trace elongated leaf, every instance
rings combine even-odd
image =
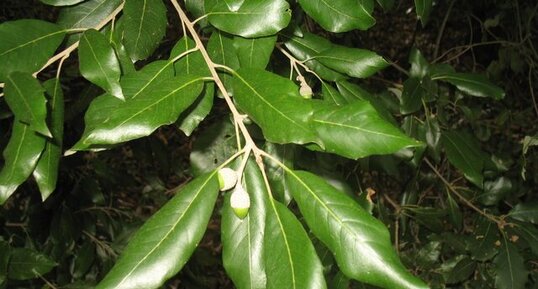
[[[496,243],[499,239],[499,232],[495,224],[489,220],[482,217],[478,219],[478,221],[473,229],[473,233],[468,241],[466,245],[466,249],[470,252],[473,259],[480,261],[487,261],[493,258],[498,252],[498,247]]]
[[[479,187],[483,189],[483,169],[486,158],[485,153],[480,150],[480,146],[476,140],[470,135],[468,133],[456,131],[445,131],[442,135],[441,140],[446,152],[448,160],[457,168],[462,171],[467,179]]]
[[[208,53],[213,62],[224,65],[233,69],[236,70],[239,68],[239,60],[234,48],[233,43],[233,38],[228,34],[218,31],[212,33],[207,45]],[[224,84],[227,88],[230,92],[230,86],[231,76],[227,73],[219,73]]]
[[[351,48],[337,45],[333,45],[332,47],[319,53],[315,58],[324,65],[339,72],[344,73],[352,77],[365,78],[370,76],[389,65],[382,57],[371,51],[363,49]]]
[[[8,74],[15,71],[33,73],[43,66],[52,55],[61,43],[64,37],[65,33],[59,26],[45,21],[33,19],[27,19],[23,20],[10,21],[0,24],[0,63],[0,82],[4,82],[7,78]]]
[[[308,121],[313,112],[312,101],[303,99],[299,94],[299,88],[290,80],[264,70],[246,69],[240,69],[234,77],[233,85],[234,91],[234,97],[237,103],[238,107],[248,114],[262,129],[267,140],[278,143],[286,143],[291,142],[301,144],[312,142],[322,145],[322,143],[309,126]]]
[[[265,37],[248,39],[237,36],[233,38],[233,43],[236,50],[240,65],[243,68],[252,68],[265,69],[269,61],[278,37],[272,36]]]
[[[460,90],[470,95],[481,97],[491,97],[497,100],[504,98],[505,92],[500,88],[489,81],[485,76],[479,74],[465,73],[447,72],[445,73],[437,73],[432,76],[432,80],[440,80],[448,82],[456,86]]]
[[[415,48],[412,48],[409,57],[409,62],[411,65],[410,71],[409,72],[411,77],[421,79],[428,73],[429,69],[429,64],[425,58],[419,50]]]
[[[184,56],[180,59],[175,62],[174,67],[176,71],[176,74],[182,74],[182,73],[203,75],[206,76],[210,76],[210,73],[204,60],[203,57],[199,51],[195,51]],[[177,57],[188,50],[195,48],[196,45],[192,39],[187,37],[182,37],[176,44],[173,48],[170,57],[170,59]]]
[[[218,29],[239,36],[250,38],[267,36],[275,34],[287,26],[291,18],[291,11],[288,2],[284,0],[274,0],[270,1],[262,0],[247,0],[239,8],[229,7],[227,1],[219,1],[209,10],[209,22]]]
[[[254,162],[250,161],[247,165],[244,174],[244,182],[243,186],[249,194],[251,205],[247,216],[243,219],[239,219],[231,209],[228,196],[223,206],[222,219],[222,224],[223,264],[226,271],[238,289],[266,289],[266,281],[265,266],[263,258],[265,224],[267,200],[268,193],[265,187],[262,175]]]
[[[121,74],[121,70],[119,62],[113,49],[107,40],[104,35],[93,29],[88,29],[81,37],[79,47],[79,60],[80,72],[86,79],[102,88],[110,94],[120,99],[125,100],[119,82]]]
[[[45,138],[31,130],[28,125],[22,123],[15,119],[13,123],[13,127],[11,137],[3,153],[4,159],[4,166],[0,172],[0,204],[2,204],[10,197],[20,184],[22,184],[30,175],[34,169],[42,152],[45,145]]]
[[[40,253],[30,249],[22,248],[17,248],[12,250],[9,266],[9,270],[8,274],[9,278],[17,280],[22,280],[31,279],[40,276],[47,273],[54,268],[57,264],[52,260],[48,257]]]
[[[348,103],[348,102],[340,92],[334,88],[334,87],[329,84],[325,82],[322,82],[322,91],[323,99],[333,104],[338,105],[343,105]]]
[[[337,81],[345,78],[345,76],[321,64],[314,56],[325,50],[330,49],[333,45],[331,42],[324,38],[311,33],[303,33],[303,37],[295,36],[290,36],[285,34],[281,35],[288,39],[284,43],[287,49],[299,60],[304,61],[305,64],[322,78],[329,81]]]
[[[215,87],[214,83],[206,83],[203,91],[201,96],[193,103],[189,109],[185,111],[181,114],[177,123],[179,129],[181,129],[189,137],[196,128],[205,118],[210,112],[213,105],[214,96],[215,92]]]
[[[88,149],[93,145],[103,145],[119,143],[149,135],[160,126],[175,123],[180,113],[190,106],[201,92],[203,85],[202,78],[194,75],[184,75],[164,80],[151,90],[146,90],[126,101],[122,101],[107,94],[100,96],[93,101],[85,116],[86,128],[82,137],[71,150],[83,150]]]
[[[227,118],[218,120],[202,130],[199,137],[195,139],[190,157],[191,170],[196,177],[197,176],[215,169],[222,163],[232,156],[237,151],[237,143],[234,125]]]
[[[29,125],[31,129],[44,135],[50,137],[51,135],[46,123],[47,110],[46,105],[46,99],[44,93],[44,89],[41,85],[38,80],[33,77],[30,73],[15,72],[7,76],[5,91],[5,99],[17,119]]]
[[[422,106],[422,99],[425,92],[421,85],[420,80],[416,78],[411,77],[406,80],[403,85],[403,90],[401,98],[401,102],[400,111],[403,114],[409,114],[418,111]]]
[[[121,80],[121,85],[124,94],[127,99],[133,99],[138,97],[141,95],[146,95],[161,87],[161,82],[171,79],[174,75],[173,62],[169,61],[155,61],[145,66],[141,70],[127,74]]]
[[[50,194],[55,190],[57,182],[59,165],[62,154],[64,115],[64,99],[60,81],[56,78],[43,83],[49,97],[49,102],[50,114],[49,123],[53,138],[46,141],[45,147],[33,173],[33,175],[38,185],[43,201],[47,199]]]
[[[309,238],[301,224],[293,214],[284,206],[273,200],[267,212],[266,224],[264,238],[264,256],[266,269],[267,283],[267,289],[279,289],[283,288],[298,289],[319,289],[326,288],[326,283],[323,274],[323,267]]]
[[[299,3],[305,12],[326,30],[333,32],[344,32],[356,29],[366,30],[375,24],[375,20],[372,16],[374,5],[373,0],[364,0],[360,1],[352,0],[334,0],[330,1],[324,0],[298,0]]]
[[[126,74],[134,72],[136,70],[134,64],[129,56],[123,43],[124,35],[124,17],[120,17],[120,18],[114,21],[113,25],[105,26],[106,31],[105,35],[113,48],[117,56],[121,68],[122,74]]]
[[[499,253],[494,261],[496,267],[495,282],[496,288],[501,289],[523,289],[528,278],[528,272],[525,266],[523,257],[519,253],[517,248],[507,240],[503,238],[502,246]]]
[[[381,118],[375,109],[367,101],[356,101],[350,104],[342,106],[332,106],[315,111],[312,117],[312,126],[325,146],[326,151],[334,153],[350,158],[355,159],[371,155],[394,153],[402,148],[409,147],[419,146],[420,143],[408,137],[396,127]]]
[[[122,0],[89,0],[74,6],[63,8],[60,13],[57,23],[67,29],[78,28],[83,28],[88,29],[96,27],[99,23],[112,13],[122,2]]]
[[[422,24],[422,26],[425,26],[429,19],[429,16],[431,12],[432,6],[433,5],[432,0],[414,0],[415,4],[415,7],[417,15]]]
[[[159,288],[166,280],[174,275],[183,267],[194,251],[203,236],[212,213],[219,189],[215,171],[195,179],[178,192],[172,199],[148,220],[132,238],[113,268],[97,286],[98,289],[113,288],[119,289],[136,288]]]
[[[87,0],[39,0],[43,3],[53,6],[68,6],[77,4]]]
[[[344,193],[338,191],[327,183],[321,178],[311,173],[302,171],[288,171],[287,178],[290,190],[307,224],[312,231],[333,253],[340,269],[347,276],[360,281],[385,288],[406,288],[410,289],[429,288],[423,282],[406,271],[391,245],[389,232],[385,226],[363,209],[352,199]]]
[[[532,202],[528,203],[519,203],[509,212],[508,216],[515,219],[526,222],[535,223],[533,224],[538,224],[538,202]]]
[[[133,61],[144,59],[151,55],[158,46],[165,33],[167,23],[166,8],[161,0],[130,0],[125,2],[123,12],[125,16],[124,31],[125,35],[124,44],[130,56]]]

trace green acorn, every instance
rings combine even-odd
[[[230,201],[230,205],[233,210],[235,214],[238,218],[243,219],[247,216],[250,206],[250,199],[249,195],[245,190],[239,183],[232,192],[231,195]]]
[[[219,187],[221,191],[225,191],[230,189],[234,187],[236,185],[237,181],[237,172],[230,168],[223,168],[218,171],[218,175]]]

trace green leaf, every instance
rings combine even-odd
[[[205,4],[210,1],[190,0],[184,0],[186,9],[194,18],[198,18],[202,16],[207,14]],[[203,28],[207,26],[208,22],[206,18],[202,18],[204,19],[200,19],[197,23],[198,24]]]
[[[53,6],[68,6],[77,4],[87,0],[39,0],[43,3]]]
[[[284,0],[274,0],[270,1],[262,0],[248,0],[243,3],[239,9],[232,11],[225,1],[219,1],[210,10],[208,19],[211,24],[220,30],[236,35],[248,38],[254,38],[273,35],[287,26],[291,18],[291,11],[288,2]]]
[[[3,153],[4,159],[4,165],[0,173],[0,204],[2,204],[10,197],[20,184],[22,184],[30,175],[34,169],[42,152],[45,145],[45,138],[33,131],[26,125],[15,119],[13,123],[13,128],[10,140]]]
[[[534,255],[538,256],[538,230],[534,225],[527,223],[519,223],[514,227],[514,231],[525,240],[529,245]]]
[[[22,248],[16,248],[12,250],[9,265],[9,270],[8,275],[10,279],[21,280],[25,280],[35,278],[43,275],[47,273],[55,267],[58,264],[45,255],[30,249]]]
[[[470,95],[480,97],[491,97],[497,100],[503,99],[506,93],[500,88],[489,81],[484,75],[468,73],[444,72],[446,73],[436,73],[432,75],[431,80],[439,80],[443,81],[448,82],[454,85],[460,90]]]
[[[104,35],[93,29],[89,29],[81,36],[79,48],[79,60],[80,72],[86,79],[102,88],[108,93],[120,99],[124,100],[124,98],[121,87],[119,82],[121,74],[121,70],[119,62],[113,49],[107,40]]]
[[[423,282],[406,271],[391,244],[388,230],[381,222],[373,217],[348,196],[328,184],[321,178],[311,173],[303,171],[288,171],[287,178],[290,190],[307,224],[312,231],[333,253],[340,269],[347,276],[360,281],[385,288],[428,288]]]
[[[466,250],[469,251],[473,259],[484,262],[489,260],[493,258],[498,252],[498,247],[496,244],[499,240],[499,232],[495,224],[486,218],[480,217],[474,227],[472,234],[466,243]]]
[[[322,143],[309,126],[308,119],[313,114],[312,101],[303,99],[299,94],[299,88],[290,80],[264,70],[246,69],[240,69],[234,76],[233,86],[234,90],[234,98],[239,108],[245,112],[261,127],[265,137],[268,141],[279,143],[287,143],[291,142],[301,144],[313,142],[321,146]]]
[[[507,240],[503,239],[499,254],[497,256],[494,260],[495,268],[496,266],[495,283],[495,288],[502,289],[523,289],[528,278],[528,272],[525,266],[523,258],[516,247]]]
[[[273,36],[264,37],[247,39],[242,37],[236,36],[233,40],[233,44],[237,52],[238,59],[241,67],[244,68],[252,68],[265,69],[269,62],[272,53],[276,43],[277,37]]]
[[[213,62],[219,64],[226,66],[236,71],[240,66],[238,57],[235,51],[233,44],[233,38],[228,34],[221,32],[217,30],[211,34],[207,46],[207,50],[208,54]],[[225,87],[230,91],[230,86],[231,76],[226,72],[222,72],[224,73],[219,73]]]
[[[30,73],[14,72],[6,77],[5,98],[7,103],[17,119],[22,122],[29,125],[31,129],[50,138],[51,134],[46,123],[47,112],[46,99],[44,93],[44,89],[41,85],[38,80],[33,77]]]
[[[89,0],[74,6],[63,8],[60,11],[57,23],[67,29],[79,28],[90,29],[95,27],[115,10],[123,1],[121,0]]]
[[[377,0],[378,4],[381,6],[384,11],[387,11],[393,8],[391,7],[394,7],[394,0]]]
[[[238,289],[266,289],[266,282],[265,265],[263,260],[264,236],[267,200],[268,193],[262,175],[254,162],[248,161],[243,177],[243,186],[250,196],[250,208],[247,216],[243,219],[238,218],[234,213],[230,206],[229,199],[229,192],[223,205],[222,214],[222,243],[223,247],[222,251],[224,268]]]
[[[420,51],[416,48],[412,48],[409,57],[409,62],[411,65],[410,71],[409,72],[411,77],[413,77],[421,79],[425,76],[426,76],[429,70],[429,64]]]
[[[214,83],[206,83],[203,91],[201,96],[193,103],[189,109],[185,111],[181,114],[177,123],[178,128],[182,130],[187,136],[190,136],[194,130],[204,119],[210,112],[213,105],[214,96],[215,92],[215,87]]]
[[[484,177],[482,173],[486,159],[485,153],[480,150],[480,145],[473,136],[465,132],[459,131],[446,131],[442,133],[441,140],[446,152],[449,162],[462,172],[466,178],[474,184],[483,189],[483,181]]]
[[[363,49],[351,48],[337,45],[333,45],[332,47],[319,53],[315,58],[324,65],[330,68],[353,77],[365,78],[370,76],[389,65],[382,57],[371,51]]]
[[[179,192],[144,224],[132,238],[113,268],[96,287],[97,289],[112,288],[159,288],[169,278],[173,276],[183,267],[194,251],[202,238],[212,213],[215,202],[218,195],[219,187],[215,171],[194,179]]]
[[[512,190],[513,186],[511,180],[506,177],[499,177],[492,181],[486,181],[484,184],[484,189],[483,193],[478,196],[478,200],[483,204],[487,206],[495,205],[497,204],[506,197],[507,197]]]
[[[284,206],[284,205],[272,199],[267,212],[266,224],[264,238],[264,256],[267,280],[267,289],[279,289],[283,288],[298,289],[322,289],[326,288],[326,284],[323,273],[323,267],[309,238],[301,224],[293,214]]]
[[[64,116],[64,100],[63,93],[61,89],[61,84],[58,78],[45,81],[44,86],[49,97],[48,106],[49,104],[50,114],[49,123],[53,138],[46,141],[45,147],[33,173],[35,179],[40,190],[43,201],[47,199],[50,194],[55,190],[57,182],[60,159],[62,155],[62,151]]]
[[[177,75],[182,73],[193,74],[197,74],[207,76],[211,75],[207,66],[200,51],[195,51],[184,56],[175,63],[174,66]],[[172,50],[170,57],[170,59],[177,57],[188,50],[196,47],[195,42],[191,38],[187,37],[182,37],[175,45]]]
[[[418,111],[422,106],[422,99],[425,92],[423,88],[419,79],[412,77],[403,82],[403,90],[401,98],[400,112],[403,114],[409,114]]]
[[[331,85],[323,81],[321,84],[322,86],[322,91],[323,99],[333,104],[338,105],[343,105],[348,103],[347,99]]]
[[[417,16],[421,22],[423,27],[425,26],[429,19],[433,3],[432,2],[434,1],[430,0],[414,0],[415,4],[415,8],[416,10]]]
[[[9,261],[11,253],[11,249],[8,243],[0,239],[0,288],[4,289],[5,287],[6,289],[7,282],[7,278]]]
[[[452,270],[447,274],[446,279],[447,284],[454,284],[462,282],[468,279],[474,272],[476,268],[477,263],[466,256],[457,262]]]
[[[323,143],[326,151],[354,159],[360,158],[371,155],[386,154],[393,153],[403,148],[419,146],[420,143],[408,137],[396,127],[381,118],[375,109],[366,101],[356,101],[350,104],[342,106],[331,106],[314,111],[312,118],[312,126]]]
[[[151,55],[158,46],[166,31],[167,21],[166,8],[161,0],[130,0],[125,2],[123,12],[125,16],[124,29],[124,44],[130,56],[133,61],[145,59]]]
[[[25,20],[8,21],[0,24],[0,55],[0,82],[4,82],[7,78],[8,74],[15,71],[33,73],[41,68],[53,54],[64,39],[65,32],[59,26],[45,21],[33,19],[23,19]]]
[[[105,35],[114,49],[121,67],[122,74],[126,74],[134,72],[135,68],[134,64],[129,56],[123,43],[124,33],[124,24],[123,17],[121,17],[114,21],[112,25],[106,26],[105,29],[107,28]]]
[[[345,76],[321,64],[315,57],[321,52],[331,48],[333,44],[325,38],[319,36],[311,33],[303,33],[303,37],[295,36],[290,36],[285,34],[281,35],[288,39],[284,43],[286,47],[298,60],[302,61],[311,69],[322,78],[329,81],[337,81],[346,78]]]
[[[523,203],[519,203],[509,212],[508,216],[517,220],[538,224],[538,202],[534,201],[535,202]]]
[[[138,71],[133,72],[123,76],[120,83],[124,94],[127,100],[136,98],[142,95],[150,94],[152,91],[157,90],[161,87],[161,82],[171,79],[174,75],[173,62],[169,61],[155,61],[149,64],[148,64]]]
[[[334,0],[330,1],[324,0],[298,0],[299,3],[305,12],[317,22],[324,29],[331,32],[345,32],[357,29],[366,30],[375,24],[375,20],[372,16],[374,5],[373,0],[363,0],[359,1],[353,0]]]
[[[135,97],[122,101],[107,94],[100,96],[93,101],[85,116],[86,127],[83,136],[70,151],[90,149],[92,145],[106,145],[119,143],[149,135],[160,126],[174,123],[182,112],[192,104],[200,93],[203,87],[203,77],[191,75],[184,75],[163,80],[150,90],[144,90]]]

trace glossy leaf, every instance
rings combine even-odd
[[[505,177],[500,177],[492,181],[486,181],[484,184],[484,189],[483,193],[478,196],[478,200],[483,204],[487,206],[496,205],[506,197],[507,197],[512,190],[512,182],[509,178]]]
[[[366,30],[375,24],[375,20],[372,16],[374,5],[373,0],[365,0],[361,1],[349,0],[334,0],[330,1],[322,0],[298,0],[299,3],[304,11],[326,30],[333,32],[345,32],[357,29]]]
[[[460,90],[470,95],[481,97],[491,97],[497,100],[503,99],[506,93],[500,88],[489,81],[485,76],[479,74],[465,73],[447,72],[445,73],[437,73],[432,76],[432,80],[440,80],[448,82],[456,86]]]
[[[77,4],[87,0],[40,0],[42,3],[53,6],[68,6]]]
[[[460,260],[456,263],[454,267],[446,276],[446,280],[447,284],[453,284],[462,282],[468,279],[474,272],[476,268],[477,263],[466,256]]]
[[[186,9],[194,18],[198,18],[202,16],[207,14],[206,11],[205,3],[209,1],[191,0],[185,0],[185,5]],[[198,24],[202,27],[206,27],[208,24],[208,22],[206,18],[204,18],[199,20]]]
[[[110,94],[120,99],[124,100],[124,98],[121,87],[119,82],[121,74],[120,64],[112,47],[107,40],[104,35],[93,29],[88,29],[80,38],[78,51],[80,72],[86,79],[102,88]]]
[[[177,194],[146,222],[132,238],[115,265],[100,283],[96,287],[97,289],[112,288],[122,289],[131,288],[159,288],[169,278],[173,276],[183,267],[194,251],[202,238],[212,213],[215,202],[218,195],[218,182],[215,171],[195,179],[183,188]]]
[[[124,24],[123,17],[121,17],[113,22],[114,25],[106,26],[107,29],[105,35],[108,39],[115,52],[121,68],[122,74],[126,74],[131,73],[135,71],[135,67],[133,62],[129,56],[123,43],[124,35]]]
[[[312,117],[312,125],[325,147],[326,151],[338,154],[349,158],[356,159],[371,155],[394,153],[402,148],[409,147],[419,146],[420,143],[408,137],[396,127],[382,119],[374,108],[367,101],[356,101],[350,104],[342,106],[332,106],[320,109],[315,111]]]
[[[286,47],[297,59],[303,61],[311,69],[315,72],[323,79],[330,81],[337,81],[346,78],[345,76],[321,64],[314,56],[318,55],[321,52],[331,48],[333,45],[331,42],[324,38],[311,33],[303,33],[303,37],[295,36],[290,36],[285,34],[281,35],[288,39],[284,43]]]
[[[115,10],[123,1],[121,0],[89,0],[74,6],[63,8],[60,12],[57,23],[67,29],[80,28],[90,29],[95,27]]]
[[[17,119],[20,121],[29,125],[31,129],[44,135],[50,137],[51,135],[46,123],[47,112],[46,99],[44,93],[44,89],[41,85],[38,80],[33,77],[30,73],[14,72],[6,77],[5,98],[7,103]]]
[[[467,242],[466,248],[470,253],[474,260],[483,261],[487,261],[493,258],[498,252],[498,247],[496,244],[499,240],[499,232],[496,224],[492,222],[485,218],[481,217],[476,223],[473,229],[473,233],[470,237]]]
[[[322,91],[323,99],[333,104],[338,105],[343,105],[348,103],[348,102],[340,92],[334,88],[334,87],[329,84],[325,82],[322,82]]]
[[[420,51],[416,48],[412,48],[409,57],[409,62],[411,65],[411,67],[409,71],[411,77],[413,77],[421,79],[428,73],[429,69],[429,64]]]
[[[535,223],[533,224],[538,224],[538,202],[530,202],[526,203],[519,203],[509,212],[508,216],[515,219],[526,222]]]
[[[335,45],[330,48],[319,53],[315,58],[315,59],[319,61],[324,65],[330,68],[353,77],[365,78],[370,76],[389,65],[382,57],[371,51],[363,49],[351,48]]]
[[[462,171],[465,177],[474,184],[481,188],[483,187],[483,171],[485,159],[485,153],[480,150],[480,146],[474,138],[465,132],[455,131],[445,131],[442,135],[441,140],[446,152],[449,162]]]
[[[126,101],[122,101],[107,94],[100,96],[93,101],[85,116],[86,127],[82,137],[71,150],[82,150],[89,149],[93,145],[103,145],[119,143],[149,135],[160,126],[174,123],[182,112],[193,103],[202,90],[203,82],[201,77],[192,75],[184,75],[164,80],[150,90],[146,90]]]
[[[423,26],[425,26],[429,19],[429,18],[433,4],[433,0],[414,0],[417,16],[421,22]]]
[[[272,142],[279,143],[286,143],[291,142],[301,144],[314,142],[321,146],[322,143],[309,126],[308,120],[313,112],[311,101],[303,99],[299,94],[299,89],[292,81],[272,73],[263,70],[245,69],[240,69],[234,76],[233,86],[234,88],[234,98],[239,108],[245,112],[261,127],[266,139]]]
[[[323,267],[309,238],[301,224],[293,214],[284,206],[276,201],[272,200],[267,212],[266,224],[264,238],[264,253],[267,281],[267,289],[279,289],[283,288],[298,289],[325,289],[326,285],[323,274]]]
[[[149,64],[148,64],[138,71],[133,72],[123,76],[120,83],[124,94],[127,99],[134,99],[144,95],[148,95],[153,91],[158,89],[163,81],[171,79],[174,75],[173,62],[169,61],[155,61]]]
[[[277,36],[270,36],[266,37],[254,38],[249,39],[236,36],[233,40],[233,44],[237,52],[238,59],[241,67],[244,68],[250,68],[265,69],[269,61],[277,40]]]
[[[214,63],[221,64],[235,70],[236,70],[240,67],[239,60],[234,48],[233,39],[230,35],[219,31],[216,31],[211,34],[207,46],[207,51],[211,59]],[[230,91],[230,86],[231,77],[228,72],[218,73],[225,86]]]
[[[499,254],[497,256],[494,261],[496,269],[495,280],[495,288],[502,289],[523,289],[528,278],[528,272],[525,266],[524,261],[516,246],[512,244],[507,240],[503,239]]]
[[[177,75],[185,73],[190,74],[197,74],[206,76],[210,76],[210,73],[204,60],[203,57],[199,51],[195,51],[184,56],[180,59],[175,62],[174,67]],[[181,37],[173,48],[170,57],[170,59],[177,57],[188,50],[195,48],[196,45],[192,39],[187,37]]]
[[[333,253],[340,269],[347,276],[357,280],[385,288],[428,288],[423,282],[406,271],[391,244],[388,230],[381,222],[373,217],[348,196],[328,184],[321,178],[311,173],[302,171],[289,171],[287,177],[290,190],[307,224],[312,231]]]
[[[3,153],[4,159],[4,165],[0,173],[0,204],[2,204],[10,197],[20,184],[22,184],[30,175],[34,169],[45,145],[45,138],[31,130],[28,125],[22,123],[15,119],[13,125],[11,137]]]
[[[166,8],[161,0],[130,0],[125,2],[123,12],[125,17],[124,28],[124,44],[130,56],[133,61],[145,59],[151,55],[158,46],[166,31],[167,21]]]
[[[64,39],[65,31],[55,24],[40,20],[32,19],[23,19],[25,20],[8,21],[0,24],[0,55],[0,82],[6,81],[7,77],[13,71],[33,73],[41,68],[53,54]]]
[[[265,167],[268,179],[271,189],[274,198],[285,205],[288,206],[292,200],[285,178],[286,172],[281,166],[269,159],[265,159]],[[266,142],[263,149],[269,154],[284,164],[289,168],[293,168],[296,155],[297,147],[292,144],[280,145]]]
[[[215,122],[211,125],[201,130],[200,135],[193,143],[193,148],[190,157],[191,170],[195,176],[197,176],[215,169],[222,163],[232,156],[237,151],[237,143],[234,125],[226,118]]]
[[[233,212],[230,206],[229,193],[224,203],[222,211],[222,243],[223,247],[222,251],[224,268],[238,289],[266,289],[266,283],[265,266],[263,257],[264,243],[264,237],[267,200],[268,195],[262,175],[254,162],[250,161],[247,165],[243,177],[243,186],[250,196],[250,201],[251,205],[247,216],[243,219],[238,218]]]
[[[64,98],[59,79],[55,78],[45,82],[43,86],[44,86],[49,97],[49,101],[48,104],[50,113],[49,122],[53,139],[46,139],[45,147],[33,173],[41,194],[42,200],[46,200],[55,189],[57,184],[59,164],[62,154],[62,150],[64,118]]]
[[[189,109],[185,111],[181,114],[177,123],[179,129],[181,129],[189,137],[192,133],[205,118],[210,112],[213,106],[214,97],[215,91],[215,87],[214,83],[206,83],[203,91],[201,96],[193,103]]]
[[[47,273],[55,267],[58,264],[52,260],[47,256],[33,250],[24,248],[17,248],[12,251],[9,264],[8,278],[18,280],[23,280],[35,278],[43,275]]]
[[[262,0],[248,0],[243,3],[238,10],[231,10],[226,1],[218,1],[210,10],[208,19],[210,23],[218,29],[228,33],[244,37],[251,38],[267,36],[275,34],[287,26],[291,18],[291,11],[288,2],[284,0],[274,0],[270,1]]]
[[[422,106],[422,99],[425,92],[421,85],[420,80],[412,77],[403,82],[403,89],[401,99],[400,113],[405,114],[409,114],[418,111]]]

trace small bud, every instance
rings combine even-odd
[[[230,200],[230,205],[234,212],[237,217],[241,219],[244,219],[248,213],[250,206],[250,199],[249,195],[241,185],[238,185],[232,192]]]
[[[236,185],[237,181],[237,174],[233,169],[229,168],[223,168],[218,171],[218,175],[219,187],[221,191],[225,191],[230,189],[234,187]]]
[[[306,99],[308,99],[312,98],[313,92],[310,86],[305,82],[301,84],[299,92],[302,97]]]

